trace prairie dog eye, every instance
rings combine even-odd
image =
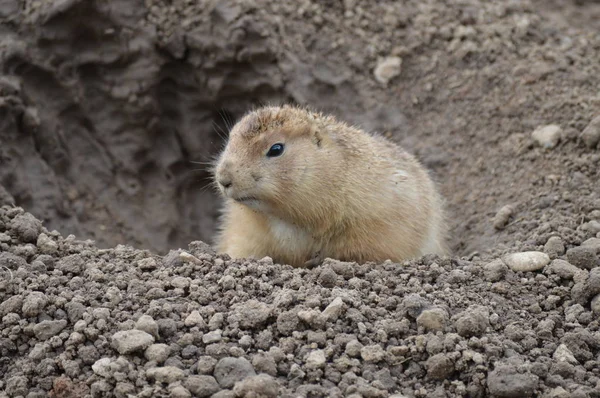
[[[282,143],[277,143],[273,145],[272,145],[268,152],[267,152],[266,156],[271,158],[272,157],[277,157],[282,155],[284,151],[284,144]]]

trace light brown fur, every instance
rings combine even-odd
[[[393,260],[397,262],[430,253],[446,254],[445,233],[441,200],[430,177],[417,160],[397,145],[380,136],[372,135],[325,115],[290,106],[265,107],[250,113],[233,127],[229,140],[215,167],[215,180],[232,181],[230,189],[219,186],[226,200],[216,243],[217,250],[236,258],[271,256],[274,261],[300,267],[316,257],[360,262]],[[281,157],[269,158],[265,154],[274,143],[285,143],[285,151]],[[245,197],[256,198],[239,203],[235,200]]]

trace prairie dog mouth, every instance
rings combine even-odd
[[[242,203],[254,201],[255,201],[259,200],[255,197],[249,196],[243,196],[245,197],[231,198],[237,202]]]

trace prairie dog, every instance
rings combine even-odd
[[[280,107],[264,107],[249,113],[233,126],[225,148],[215,163],[214,178],[225,201],[216,240],[216,249],[235,258],[261,258],[269,255],[275,262],[297,266],[311,265],[325,258],[359,262],[391,260],[397,262],[427,254],[446,255],[445,231],[441,199],[429,175],[416,159],[394,143],[381,136],[369,134],[327,115],[287,105]]]

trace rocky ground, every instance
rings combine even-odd
[[[600,2],[579,0],[477,1],[268,1],[4,0],[0,6],[0,204],[0,397],[57,397],[259,397],[388,397],[600,397]],[[428,257],[403,264],[348,264],[330,260],[312,270],[295,269],[269,261],[235,261],[211,251],[210,244],[218,201],[205,182],[209,175],[192,161],[204,162],[218,150],[231,122],[252,106],[270,102],[305,103],[368,129],[382,131],[417,155],[433,173],[447,201],[453,252],[450,258]]]

